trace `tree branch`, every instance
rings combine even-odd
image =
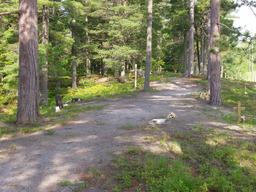
[[[241,34],[241,32],[237,30],[235,30],[226,25],[222,23],[220,23],[218,24],[228,29],[233,32],[238,33],[240,36]]]
[[[4,12],[0,13],[0,16],[4,15],[15,14],[20,14],[20,11],[11,11],[7,12]]]
[[[250,9],[256,18],[256,14],[252,7],[255,7],[255,3],[253,2],[249,2],[246,0],[241,0],[242,2],[243,4],[244,2],[244,6],[245,5],[250,8]]]

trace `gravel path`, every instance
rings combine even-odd
[[[72,181],[79,180],[79,175],[93,167],[101,168],[107,165],[112,158],[111,153],[118,153],[132,146],[141,146],[146,149],[155,152],[161,152],[162,149],[158,143],[146,143],[144,138],[156,133],[143,131],[140,129],[134,129],[130,130],[129,127],[133,127],[145,125],[153,118],[164,118],[172,111],[177,115],[177,119],[171,120],[165,125],[161,126],[161,131],[167,133],[175,133],[179,132],[193,134],[192,128],[196,126],[201,126],[210,129],[217,129],[225,131],[229,131],[238,136],[243,134],[239,127],[229,125],[218,120],[222,113],[226,113],[231,112],[224,108],[218,108],[210,106],[193,98],[184,96],[198,92],[202,88],[192,83],[188,83],[188,80],[183,78],[174,78],[171,83],[160,84],[154,82],[152,86],[160,90],[156,92],[141,93],[128,98],[111,99],[103,101],[97,101],[81,105],[100,105],[107,104],[104,109],[93,111],[88,111],[81,113],[77,119],[66,124],[60,127],[54,127],[55,134],[46,136],[43,132],[39,132],[19,137],[5,139],[0,142],[0,192],[67,192],[71,190],[67,187],[62,187],[58,185],[59,182],[67,180]],[[95,192],[103,191],[96,187],[86,189],[83,191]],[[255,134],[250,136],[255,138]]]

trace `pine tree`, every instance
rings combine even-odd
[[[20,56],[19,59],[19,84],[17,116],[16,124],[25,124],[31,122],[37,122],[40,120],[39,107],[39,90],[38,57],[38,35],[37,12],[37,0],[30,1],[26,0],[20,0],[19,9],[20,16],[19,21],[19,40],[20,44],[19,51]]]
[[[209,60],[209,68],[210,76],[209,80],[210,88],[210,104],[219,106],[222,104],[221,97],[221,87],[220,74],[221,70],[220,63],[220,49],[219,45],[220,35],[220,0],[211,0],[211,6],[210,17],[211,21],[210,30],[210,48],[209,53],[210,51]]]
[[[148,17],[147,34],[146,57],[146,62],[145,77],[144,86],[144,90],[148,90],[150,87],[150,82],[149,84],[150,79],[150,75],[151,65],[152,47],[152,23],[153,5],[153,0],[149,0],[148,3]]]

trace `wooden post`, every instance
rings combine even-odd
[[[245,107],[241,107],[241,103],[242,102],[238,101],[238,107],[235,107],[232,109],[237,110],[237,114],[238,122],[242,121],[241,120],[241,110],[245,110]]]
[[[135,64],[135,88],[137,88],[137,64]]]

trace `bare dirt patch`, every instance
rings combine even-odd
[[[84,103],[80,105],[107,105],[104,109],[93,111],[87,111],[79,115],[79,117],[65,125],[54,128],[54,134],[50,135],[46,135],[42,132],[36,133],[14,138],[9,138],[0,142],[0,191],[9,192],[57,192],[72,191],[69,187],[60,186],[58,183],[65,181],[69,181],[73,182],[81,180],[81,176],[91,179],[91,168],[99,169],[108,165],[112,158],[112,154],[117,154],[131,147],[138,146],[156,153],[162,153],[165,149],[156,141],[148,142],[148,139],[153,138],[162,134],[176,134],[180,133],[195,134],[197,130],[194,128],[202,127],[206,129],[227,132],[238,137],[248,136],[249,139],[255,139],[255,132],[247,133],[237,126],[228,124],[221,121],[222,114],[230,112],[227,108],[219,107],[220,108],[210,106],[205,103],[188,96],[196,93],[203,88],[186,79],[182,78],[173,78],[170,83],[152,83],[152,87],[160,91],[142,93],[129,97]],[[169,121],[164,125],[149,128],[148,123],[151,119],[166,117],[170,112],[174,112],[178,118]],[[84,189],[84,191],[96,192],[105,191],[99,188],[99,184]]]

